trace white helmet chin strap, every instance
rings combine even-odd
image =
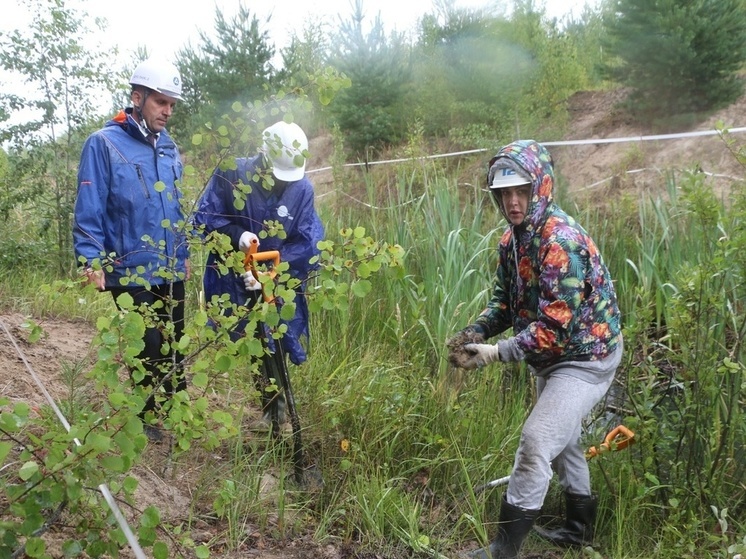
[[[141,110],[140,106],[133,103],[133,113],[136,113],[135,119],[143,130],[148,134],[156,134],[151,130],[150,130],[145,120]],[[141,87],[139,90],[142,94],[142,100],[141,104],[143,107],[150,93],[149,89],[145,87]]]

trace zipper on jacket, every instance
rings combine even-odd
[[[141,168],[139,164],[135,164],[136,171],[142,187],[145,197],[149,199],[150,197],[150,193],[144,178]]]

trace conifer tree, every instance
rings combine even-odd
[[[245,103],[264,98],[276,74],[272,61],[276,48],[270,43],[268,31],[257,17],[241,4],[236,15],[229,19],[218,9],[216,9],[213,33],[200,32],[200,43],[195,47],[189,45],[178,52],[176,59],[184,84],[184,99],[169,125],[169,131],[181,142],[202,123],[218,118],[223,114],[228,113],[233,102],[238,101]],[[263,23],[268,26],[269,18]]]
[[[743,0],[612,0],[604,18],[607,34],[606,47],[613,58],[604,65],[608,76],[633,90],[631,101],[638,114],[674,115],[718,108],[738,98],[743,91],[743,79],[737,74],[746,59],[746,11]]]
[[[356,0],[351,18],[341,24],[338,41],[333,47],[330,64],[351,79],[351,87],[341,92],[330,107],[333,119],[345,136],[347,147],[360,154],[400,141],[406,131],[406,110],[403,103],[404,94],[409,83],[407,49],[402,37],[395,33],[387,37],[380,17],[376,18],[369,32],[363,29],[364,14],[361,0]]]

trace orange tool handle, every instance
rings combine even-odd
[[[280,263],[280,254],[277,250],[258,252],[258,241],[254,238],[244,259],[244,269],[251,272],[256,280],[260,281],[259,275],[267,275],[273,280],[276,276],[278,267]],[[255,265],[272,260],[273,264],[272,269],[265,271],[258,271]],[[262,290],[263,297],[266,302],[273,302],[274,298],[267,295],[264,291],[264,286]]]
[[[634,443],[635,433],[623,425],[619,425],[607,434],[603,442],[597,447],[590,447],[586,453],[586,458],[589,459],[609,450],[621,450]]]
[[[271,270],[261,273],[267,273],[273,279],[276,275],[276,269],[280,263],[280,254],[278,250],[258,252],[258,241],[255,239],[251,241],[251,245],[244,259],[244,269],[247,271],[251,271],[258,280],[258,272],[256,269],[256,264],[269,261],[273,261],[273,267]]]
[[[280,253],[276,249],[271,251],[256,252],[254,253],[249,252],[246,256],[244,262],[244,267],[247,271],[251,271],[258,280],[258,273],[267,274],[273,279],[276,275],[277,271],[276,269],[280,263]],[[273,262],[273,267],[267,271],[258,272],[256,269],[256,264],[271,261]]]

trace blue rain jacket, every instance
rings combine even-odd
[[[165,269],[169,274],[185,272],[189,254],[183,227],[184,217],[180,203],[181,194],[176,185],[182,175],[183,167],[177,147],[166,131],[162,130],[155,148],[148,143],[131,115],[131,108],[121,112],[100,130],[90,135],[83,147],[78,174],[78,189],[74,212],[73,237],[76,260],[82,255],[88,264],[98,258],[113,265],[113,272],[106,271],[106,287],[128,287],[119,280],[133,272],[144,278],[152,285],[163,284],[174,279],[162,276]],[[165,187],[155,187],[160,180]]]
[[[217,231],[229,236],[234,250],[238,250],[239,240],[243,232],[249,231],[258,235],[268,222],[279,222],[287,235],[283,240],[276,236],[260,239],[259,251],[279,250],[281,261],[289,264],[289,275],[304,282],[315,268],[309,261],[320,252],[316,245],[324,237],[324,228],[315,209],[313,186],[306,176],[294,182],[276,184],[272,191],[266,190],[254,176],[257,172],[266,173],[261,153],[253,158],[236,158],[236,170],[218,170],[213,174],[199,203],[195,219],[196,226],[204,226],[206,233]],[[288,330],[282,340],[283,348],[292,362],[299,366],[307,357],[300,339],[309,337],[307,301],[302,292],[304,287],[302,283],[296,291],[295,301],[296,309],[294,317],[287,322]],[[213,295],[229,294],[231,302],[240,305],[246,304],[248,297],[242,278],[237,274],[220,275],[216,265],[217,255],[210,253],[204,275],[205,300],[210,301]],[[235,206],[234,190],[239,183],[251,186],[244,208],[238,211]]]

